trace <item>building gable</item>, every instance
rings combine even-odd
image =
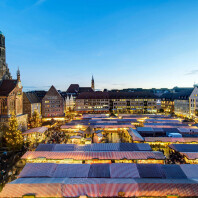
[[[53,85],[51,87],[45,95],[43,99],[41,100],[45,101],[43,100],[54,99],[59,99],[63,100],[62,96],[60,94]],[[57,98],[54,98],[55,97]]]

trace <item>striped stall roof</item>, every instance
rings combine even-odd
[[[119,151],[120,146],[119,143],[99,143],[97,144],[91,144],[90,152],[91,151]]]
[[[92,164],[89,171],[88,177],[91,178],[109,178],[110,176],[110,168],[109,166],[111,165],[107,164]]]
[[[176,179],[180,179],[193,178],[198,179],[198,164],[185,164],[179,165],[171,164],[167,165],[155,164],[145,164],[123,163],[101,164],[68,164],[36,163],[27,164],[26,165],[20,174],[18,178],[44,178],[49,177],[51,182],[55,182],[51,180],[51,179],[62,178],[89,178],[89,177],[93,178],[93,176],[103,178],[101,177],[120,178],[159,178]],[[31,179],[27,182],[31,183]]]
[[[121,193],[124,192],[124,197],[132,197],[137,195],[138,193],[139,188],[138,184],[134,181],[129,183],[124,183],[117,181],[114,183],[112,182],[110,183],[105,181],[100,185],[101,189],[101,196],[99,197],[118,197],[120,192]]]
[[[54,149],[53,147],[53,151],[74,151],[76,146],[75,144],[55,144]]]
[[[64,129],[77,129],[80,127],[75,123],[70,123],[68,124],[63,125],[59,128]],[[90,125],[87,123],[80,123],[81,127],[87,127]]]
[[[137,130],[130,128],[129,127],[128,132],[132,138],[134,142],[135,141],[144,141],[144,139],[137,131]]]
[[[84,145],[68,144],[41,144],[37,147],[36,151],[57,151],[55,152],[64,151],[140,151],[145,150],[150,151],[152,150],[149,144],[145,143],[95,143],[93,144]]]
[[[190,160],[194,160],[198,159],[198,152],[179,152],[186,157],[186,158]]]
[[[152,127],[137,127],[137,131],[140,132],[146,132],[153,133],[154,132]]]
[[[180,166],[183,171],[188,178],[198,178],[198,164],[181,164]]]
[[[125,163],[122,164],[116,163],[110,165],[110,172],[111,178],[140,178],[139,172],[138,171],[137,166],[138,165],[134,164],[129,163],[131,164]]]
[[[162,128],[153,128],[154,133],[155,132],[162,133],[164,132],[164,129]]]
[[[144,197],[146,196],[165,197],[168,195],[177,195],[180,197],[197,197],[198,191],[198,182],[191,180],[178,180],[170,179],[172,180],[164,179],[111,179],[95,179],[97,178],[68,179],[64,180],[60,183],[49,183],[49,180],[40,182],[35,178],[34,183],[28,183],[28,181],[21,183],[13,184],[15,183],[10,183],[5,186],[0,194],[0,197],[21,197],[26,194],[34,194],[38,197],[78,197],[82,195],[85,195],[89,197],[118,197],[121,192],[123,197],[134,197],[140,196]],[[23,180],[27,180],[29,178],[22,178]]]
[[[161,165],[157,164],[137,164],[137,167],[141,178],[165,178],[164,174],[161,168]]]
[[[114,123],[116,124],[112,123],[111,124],[109,123],[95,123],[97,124],[93,123],[89,125],[92,126],[94,128],[131,128],[129,127],[135,128],[135,126],[130,123],[126,124],[128,123]]]
[[[165,174],[166,178],[171,179],[185,179],[187,178],[185,174],[182,170],[180,166],[175,164],[170,165],[172,166],[166,165],[162,165],[162,168]]]
[[[190,128],[178,128],[179,132],[183,134],[187,134],[196,133],[198,132],[198,129]]]
[[[186,143],[190,142],[188,143],[194,142],[198,142],[198,138],[186,137],[181,137],[183,138],[177,137],[179,138],[169,137],[145,137],[145,142],[175,142]]]
[[[0,192],[0,196],[1,198],[6,197],[21,197],[25,195],[35,195],[38,197],[62,197],[62,184],[60,183],[55,183],[57,184],[52,183],[48,183],[40,184],[36,183],[32,184],[25,183],[27,184],[7,184],[5,188],[4,188],[2,192]]]
[[[135,151],[139,150],[136,144],[126,143],[120,143],[120,151]]]
[[[115,160],[126,159],[142,160],[151,159],[161,160],[165,159],[165,157],[162,152],[156,151],[117,151],[97,152],[84,152],[80,151],[60,152],[40,151],[27,151],[22,157],[22,159],[35,159],[39,158],[54,159],[61,159],[59,160],[68,159],[81,160],[100,159],[108,160],[115,159]]]
[[[75,149],[76,147],[76,151],[90,151],[91,149],[91,144],[86,144],[88,145],[76,145]]]
[[[90,167],[90,164],[58,164],[55,171],[54,172],[53,177],[58,178],[87,178],[88,176],[89,171]],[[23,173],[23,170],[22,171]]]
[[[131,144],[133,143],[120,143],[120,151],[152,151],[152,150],[149,144],[141,143]]]
[[[152,123],[154,124],[150,123],[149,125],[147,124],[144,125],[148,127],[149,126],[151,128],[161,128],[165,129],[170,128],[170,129],[175,128],[189,128],[189,126],[181,124],[162,124]]]
[[[50,151],[54,150],[54,148],[55,144],[39,144],[37,148],[36,147],[36,151]]]
[[[19,176],[20,177],[52,177],[57,166],[57,164],[49,163],[31,163],[33,164],[28,163],[23,169]]]
[[[27,184],[42,183],[40,184],[45,183],[66,183],[66,181],[70,178],[52,178],[40,177],[34,178],[36,177],[30,178],[24,177],[26,178],[19,178],[9,183],[14,184],[22,184],[29,183]]]
[[[150,123],[148,122],[155,123],[180,123],[180,121],[176,119],[158,119],[148,118],[150,119],[145,119],[145,122],[147,122]]]
[[[192,142],[197,143],[198,143],[198,137],[183,137],[185,143],[186,142],[189,143],[187,142],[192,143],[190,142],[194,143]]]
[[[138,196],[154,196],[158,197],[161,196],[165,197],[168,195],[177,195],[182,197],[183,196],[196,196],[198,192],[198,184],[191,184],[181,183],[177,184],[169,183],[139,183],[138,185],[139,189],[137,197]]]
[[[43,133],[47,131],[49,129],[46,127],[36,127],[38,128],[33,128],[26,131],[22,133],[23,135],[27,134],[36,133]]]
[[[168,146],[170,147],[170,148],[176,151],[181,152],[198,152],[198,144],[172,144]]]
[[[149,144],[143,143],[145,144],[140,143],[138,143],[136,144],[139,151],[150,151],[148,150],[152,151],[152,149]]]
[[[81,180],[81,183],[73,184],[67,184],[63,185],[62,192],[64,197],[78,197],[82,195],[85,195],[89,197],[96,197],[100,196],[100,181],[97,181],[96,179],[92,179],[87,181],[85,180]]]

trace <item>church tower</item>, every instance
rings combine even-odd
[[[94,91],[95,90],[94,79],[92,74],[91,87]]]
[[[17,75],[17,80],[20,81],[20,71],[18,66]]]
[[[6,57],[5,42],[5,37],[0,30],[0,81],[4,79],[10,79],[12,78],[10,73],[9,70],[9,69],[6,63]]]

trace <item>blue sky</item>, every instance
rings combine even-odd
[[[96,88],[101,89],[106,88],[110,89],[115,88],[119,89],[124,88],[153,88],[181,86],[192,86],[194,82],[198,83],[198,0],[162,0],[0,0],[0,29],[6,37],[7,62],[11,71],[13,77],[15,77],[17,68],[19,65],[21,72],[22,83],[25,90],[40,89],[48,89],[52,84],[58,89],[65,91],[71,83],[77,83],[83,86],[90,86],[92,73],[94,75]]]

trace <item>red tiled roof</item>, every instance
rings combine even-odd
[[[79,87],[79,93],[86,92],[94,92],[94,90],[90,87]]]
[[[79,90],[79,85],[77,84],[71,84],[67,90],[66,92],[69,93],[77,93]]]
[[[18,80],[3,80],[0,86],[0,96],[8,96],[11,91],[16,87],[17,81]]]

